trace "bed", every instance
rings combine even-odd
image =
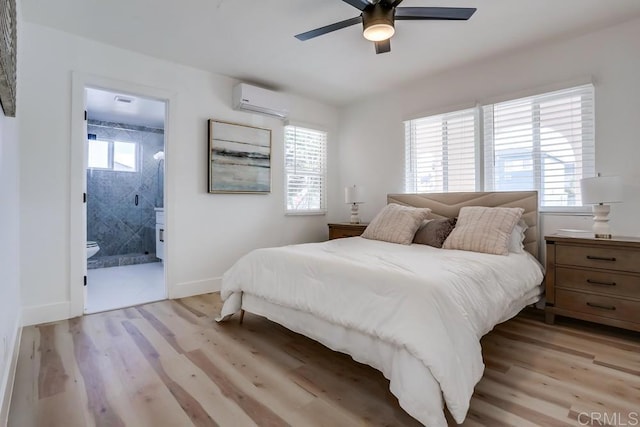
[[[390,389],[406,412],[427,426],[447,426],[443,410],[445,405],[457,423],[465,419],[474,387],[482,376],[484,368],[479,339],[497,324],[514,316],[525,306],[536,302],[540,297],[543,272],[538,261],[537,192],[496,192],[482,193],[391,194],[387,198],[388,203],[431,209],[430,218],[453,218],[463,206],[518,207],[523,209],[522,219],[528,224],[523,243],[525,252],[503,256],[468,251],[440,249],[418,244],[402,245],[357,237],[306,244],[255,250],[243,257],[224,275],[221,294],[224,304],[218,321],[228,320],[234,313],[247,311],[262,316],[315,340],[334,350],[347,353],[355,360],[380,370],[390,382]]]

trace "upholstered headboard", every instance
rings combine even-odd
[[[467,206],[510,207],[520,207],[524,209],[523,218],[529,228],[525,231],[524,249],[539,259],[538,230],[538,196],[537,191],[515,191],[513,192],[465,192],[443,193],[399,194],[388,194],[386,203],[395,203],[403,205],[426,208],[431,208],[431,218],[449,218],[458,216],[460,208]]]

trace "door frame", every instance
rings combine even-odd
[[[69,296],[70,300],[69,313],[70,318],[84,315],[85,303],[84,278],[87,273],[86,245],[87,233],[86,204],[83,200],[83,193],[86,193],[86,141],[84,115],[86,104],[85,88],[99,89],[154,99],[165,103],[164,149],[166,156],[165,164],[164,197],[165,219],[166,228],[165,237],[164,280],[166,297],[170,296],[171,250],[172,232],[171,221],[172,215],[171,202],[173,193],[171,183],[166,176],[170,176],[171,164],[171,143],[174,139],[174,113],[177,95],[168,90],[81,72],[72,72],[71,115],[71,138],[70,167],[69,256],[70,261],[69,270]]]

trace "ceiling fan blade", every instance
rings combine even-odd
[[[390,44],[390,39],[388,39],[383,41],[375,42],[375,46],[376,54],[378,54],[390,52],[391,49]]]
[[[342,21],[319,28],[302,33],[294,36],[299,40],[304,41],[313,38],[344,28],[357,24],[362,23],[362,15],[357,17]]]
[[[361,11],[365,9],[367,7],[371,5],[370,1],[364,0],[344,0],[342,1],[356,8]]]
[[[475,12],[477,8],[459,8],[437,7],[399,7],[396,9],[395,18],[397,20],[468,20]]]
[[[385,0],[385,4],[389,7],[396,7],[404,0]]]

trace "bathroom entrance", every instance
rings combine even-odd
[[[85,88],[87,111],[86,159],[87,277],[84,313],[92,313],[166,299],[167,295],[164,270],[164,176],[166,102],[101,89]]]

